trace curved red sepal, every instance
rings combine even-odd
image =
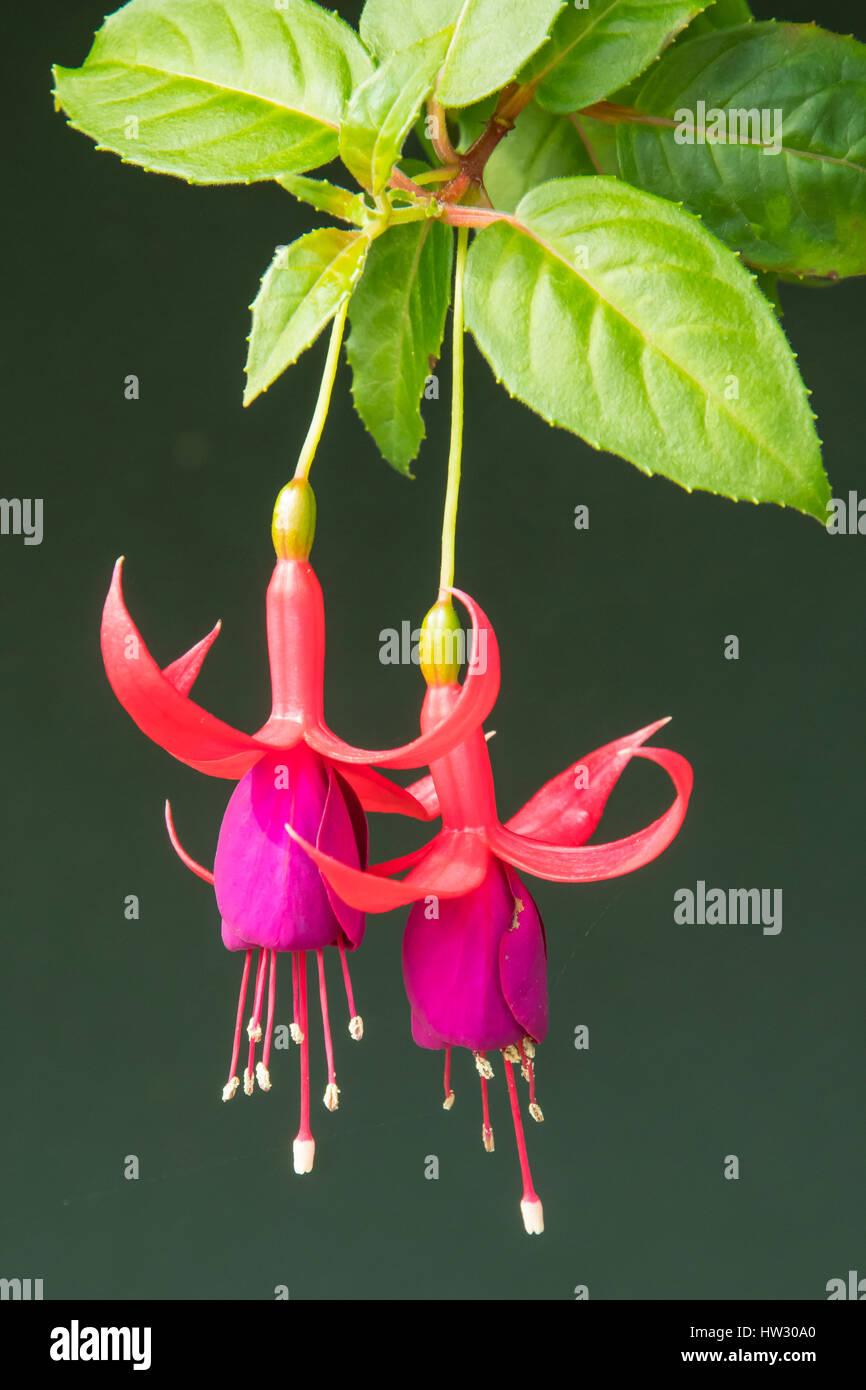
[[[650,747],[634,749],[634,755],[654,761],[668,772],[677,790],[676,799],[665,814],[640,832],[607,844],[577,847],[556,846],[520,835],[503,826],[492,827],[484,833],[491,850],[518,869],[548,880],[566,882],[588,882],[617,877],[641,867],[659,855],[671,842],[682,825],[693,783],[692,769],[686,759],[672,750]]]
[[[426,819],[434,819],[441,814],[439,799],[432,776],[429,774],[409,785],[406,790],[424,809]]]
[[[185,850],[181,844],[176,832],[171,811],[170,802],[166,799],[165,806],[165,821],[171,844],[181,861],[189,870],[208,883],[214,886],[214,874],[195,861]]]
[[[412,788],[402,788],[368,767],[340,764],[338,771],[354,790],[365,812],[395,813],[423,821],[432,819],[438,814],[438,810],[429,810],[424,801],[413,792]]]
[[[562,846],[579,846],[585,843],[598,825],[611,792],[637,749],[670,720],[662,719],[636,732],[595,750],[546,783],[520,810],[505,823],[506,828],[524,836]]]
[[[488,851],[480,836],[466,832],[441,832],[431,841],[421,859],[404,880],[398,881],[354,869],[318,850],[287,825],[286,831],[310,856],[333,888],[345,902],[365,912],[385,912],[428,896],[456,897],[476,887],[483,880],[489,859]]]
[[[122,559],[117,562],[103,612],[101,631],[101,646],[106,672],[115,695],[140,729],[179,761],[215,776],[239,777],[269,748],[219,720],[180,692],[190,687],[217,632],[212,634],[162,672],[149,652],[124,603],[121,582]]]
[[[384,750],[366,750],[353,747],[343,742],[323,724],[307,729],[306,742],[315,750],[341,764],[367,763],[390,768],[409,768],[421,766],[449,753],[488,717],[498,695],[500,674],[498,644],[490,621],[470,596],[457,589],[450,590],[465,605],[473,621],[473,653],[483,653],[483,660],[470,662],[460,696],[449,715],[434,729],[400,748]]]

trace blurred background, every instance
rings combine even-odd
[[[157,660],[168,663],[222,618],[223,630],[196,687],[196,699],[233,724],[253,730],[269,712],[263,597],[271,569],[270,512],[306,432],[324,357],[324,340],[247,412],[240,408],[249,305],[274,248],[318,222],[275,185],[200,189],[124,166],[52,114],[50,63],[81,64],[104,6],[49,0],[7,14],[12,160],[7,164],[3,495],[44,498],[44,543],[0,538],[4,933],[0,1276],[43,1278],[46,1298],[270,1299],[282,1284],[294,1299],[568,1299],[584,1284],[591,1299],[824,1298],[827,1280],[866,1266],[863,1226],[863,588],[866,537],[832,536],[800,514],[684,492],[547,425],[501,390],[469,339],[464,483],[458,541],[458,581],[486,606],[498,630],[504,667],[492,751],[503,818],[579,755],[667,713],[675,717],[663,738],[694,763],[696,789],[684,828],[669,852],[637,875],[591,886],[532,884],[550,939],[551,1032],[536,1061],[544,1123],[526,1132],[548,1229],[531,1241],[521,1229],[519,1174],[501,1070],[491,1088],[496,1154],[483,1153],[477,1077],[470,1056],[454,1054],[455,1109],[441,1111],[441,1056],[413,1046],[399,963],[403,913],[370,919],[353,978],[367,1036],[349,1041],[339,971],[329,962],[341,1108],[331,1115],[317,1101],[326,1080],[320,1033],[313,1028],[315,1173],[301,1180],[290,1169],[298,1098],[297,1051],[275,1053],[272,1092],[222,1105],[241,961],[222,950],[212,892],[183,869],[167,843],[161,810],[168,795],[189,852],[210,864],[230,786],[178,765],[139,734],[110,693],[98,652],[98,620],[115,556],[126,554],[126,600]],[[448,427],[447,364],[440,399],[424,405],[428,437],[411,482],[387,468],[353,412],[345,362],[313,478],[320,507],[314,561],[328,602],[327,718],[344,739],[386,747],[413,737],[424,686],[416,668],[380,664],[380,630],[419,621],[435,594]],[[813,397],[835,497],[865,489],[862,426],[866,284],[811,291],[783,285],[784,324]],[[673,893],[696,884],[783,889],[784,930],[674,924]],[[664,774],[646,763],[631,766],[610,803],[603,839],[630,833],[668,805]],[[783,0],[772,15],[866,36],[860,5]],[[418,844],[425,826],[375,820],[373,854],[383,859]],[[283,1022],[292,997],[284,968],[277,997]],[[140,377],[140,400],[123,398],[127,374]],[[724,1180],[726,1155],[739,1156],[740,1180]],[[123,1179],[125,1156],[139,1157],[140,1179]],[[740,660],[723,659],[729,634],[740,637]],[[589,530],[574,530],[575,506],[589,507]],[[140,920],[124,919],[128,894],[140,898]],[[426,1156],[439,1157],[439,1180],[424,1179]],[[575,1050],[577,1026],[589,1028],[589,1050]]]

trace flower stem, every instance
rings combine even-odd
[[[304,444],[299,457],[294,476],[296,480],[307,480],[326,421],[338,365],[340,350],[346,322],[349,300],[348,294],[341,308],[334,319],[326,362],[315,409]]]
[[[440,580],[440,599],[444,601],[448,597],[443,591],[453,586],[455,565],[455,540],[460,481],[463,433],[464,385],[464,310],[463,287],[468,245],[468,227],[462,226],[458,229],[453,313],[452,364],[452,395],[451,428],[447,486],[443,520]]]

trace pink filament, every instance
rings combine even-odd
[[[317,949],[317,958],[320,998],[329,1084],[336,1084],[336,1080],[333,1047],[330,1029],[326,988],[323,949]]]
[[[265,973],[269,952],[263,948],[259,952],[253,1012],[250,1022],[252,1034],[249,1049],[248,1068],[251,1078],[254,1072],[256,1040],[255,1035],[260,1025],[265,977]]]
[[[293,997],[293,1021],[300,1032],[299,1009],[298,980],[298,975],[297,952],[292,951],[292,975]]]
[[[530,1105],[536,1104],[535,1089],[534,1062],[527,1056],[522,1041],[517,1046],[524,1066],[527,1072],[529,1088]]]
[[[275,1007],[276,970],[277,958],[276,951],[272,949],[269,953],[270,958],[268,1004],[267,1020],[263,1053],[263,1067],[268,1070],[272,1038]]]
[[[451,1047],[446,1047],[445,1052],[444,1079],[444,1091],[446,1100],[450,1099],[451,1093],[450,1081],[451,1061]]]
[[[234,1036],[232,1056],[228,1079],[229,1083],[235,1075],[239,1053],[241,1031],[243,1022],[251,963],[252,950],[248,949],[245,953],[245,961],[240,989]]]
[[[342,937],[338,937],[338,948],[339,948],[347,998],[351,1019],[357,1016],[350,977],[345,947]]]
[[[490,1123],[489,1110],[488,1086],[486,1077],[480,1076],[481,1085],[483,1120],[483,1132],[485,1140],[492,1137],[492,1131]],[[478,1054],[483,1058],[485,1054]]]
[[[521,1169],[523,1185],[523,1199],[529,1201],[538,1201],[537,1195],[534,1190],[529,1165],[512,1064],[503,1054],[509,1096]]]

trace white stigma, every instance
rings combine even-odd
[[[364,1031],[363,1018],[359,1015],[355,1015],[350,1020],[348,1026],[348,1030],[353,1040],[360,1041],[363,1037]]]
[[[542,1234],[544,1229],[543,1208],[540,1200],[536,1197],[532,1199],[522,1199],[520,1205],[525,1229],[528,1234]]]
[[[243,1085],[245,1095],[249,1096],[253,1094],[254,1090],[254,1078],[248,1067],[244,1071],[244,1076]]]
[[[222,1095],[222,1100],[225,1102],[233,1098],[239,1086],[240,1082],[238,1076],[234,1075],[229,1080],[223,1088]]]
[[[335,1083],[328,1083],[324,1094],[323,1101],[327,1109],[332,1112],[338,1109],[339,1102],[338,1098],[340,1093],[339,1089]]]
[[[300,1045],[304,1040],[304,1035],[299,1026],[295,1021],[290,1024],[290,1033],[292,1040],[295,1044]]]
[[[448,1094],[443,1102],[443,1110],[449,1110],[453,1107],[455,1100],[455,1094],[453,1090],[449,1090]]]
[[[256,1064],[256,1080],[261,1090],[266,1091],[271,1090],[271,1083],[269,1071],[261,1060]]]
[[[307,1140],[296,1138],[293,1142],[293,1166],[296,1174],[305,1174],[312,1172],[315,1152],[315,1142],[312,1138]]]

